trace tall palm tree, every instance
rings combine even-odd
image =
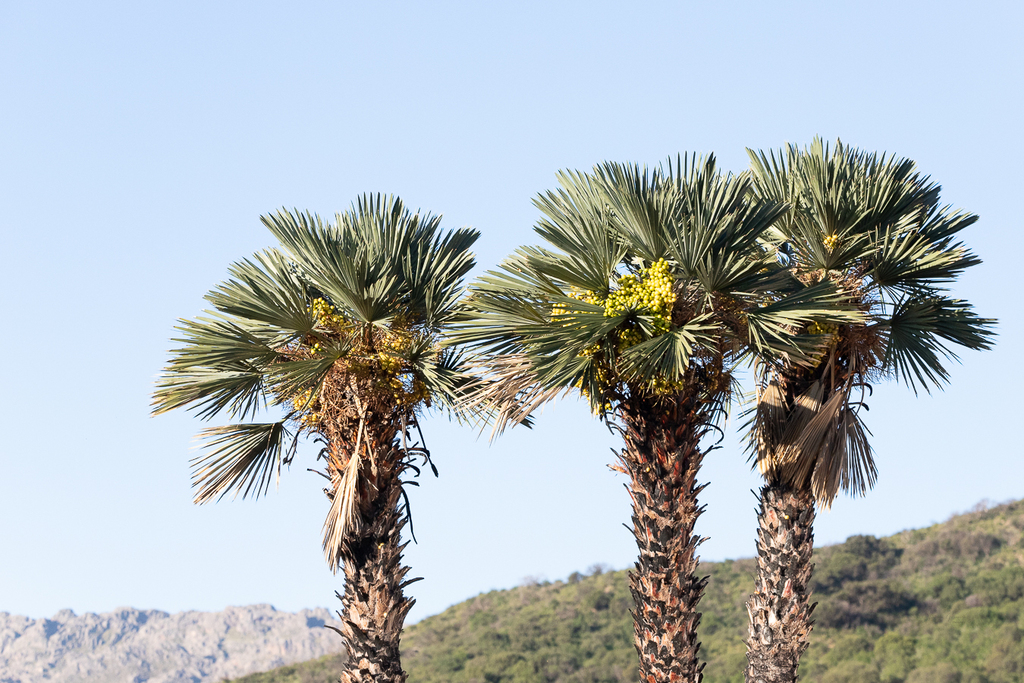
[[[799,658],[807,647],[813,606],[809,604],[815,504],[829,507],[840,490],[862,494],[875,483],[876,468],[861,412],[865,393],[873,383],[893,376],[917,388],[937,387],[949,379],[943,360],[957,358],[947,345],[986,350],[991,344],[993,320],[978,317],[968,303],[949,297],[944,287],[979,260],[954,237],[978,217],[939,204],[940,187],[918,173],[912,161],[863,152],[839,143],[831,148],[818,139],[805,151],[792,146],[777,155],[751,152],[753,191],[761,201],[789,203],[791,211],[764,236],[784,253],[796,277],[808,287],[831,281],[864,316],[837,326],[814,321],[801,335],[826,340],[825,347],[812,364],[770,363],[760,366],[757,407],[749,424],[751,444],[766,485],[760,491],[757,585],[748,603],[749,627],[747,680],[768,683],[795,682]]]
[[[261,496],[292,460],[302,438],[320,443],[330,504],[323,530],[323,551],[331,570],[343,569],[345,580],[340,629],[348,652],[344,683],[393,683],[407,679],[400,662],[399,641],[404,620],[414,601],[404,596],[407,568],[402,565],[401,531],[409,517],[402,477],[422,460],[434,468],[418,434],[417,416],[433,404],[458,412],[467,377],[462,356],[439,342],[457,309],[463,278],[475,262],[469,249],[479,235],[473,230],[441,231],[438,217],[410,213],[398,198],[365,195],[331,224],[314,215],[279,212],[261,219],[281,244],[231,266],[231,277],[205,296],[213,308],[195,319],[180,321],[180,338],[154,394],[154,414],[190,405],[205,420],[224,413],[237,423],[205,429],[208,451],[193,461],[197,504],[221,498],[228,493]],[[253,422],[267,408],[278,420]]]
[[[759,236],[786,213],[784,202],[751,201],[747,179],[721,175],[712,159],[692,157],[652,171],[632,165],[604,164],[591,174],[561,173],[561,189],[543,195],[535,202],[544,215],[536,229],[548,245],[523,248],[473,285],[467,303],[468,318],[454,338],[492,356],[489,399],[504,407],[496,428],[517,422],[542,403],[566,392],[581,391],[597,415],[620,430],[625,442],[617,468],[629,477],[633,528],[640,555],[630,582],[635,601],[635,638],[642,682],[700,681],[697,605],[706,582],[697,576],[695,523],[700,513],[698,471],[709,446],[702,439],[716,428],[731,399],[733,366],[750,350],[801,357],[816,350],[819,340],[792,341],[785,330],[820,319],[843,320],[858,314],[832,311],[837,293],[829,282],[807,288],[779,265],[776,255],[760,247]]]

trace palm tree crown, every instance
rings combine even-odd
[[[748,178],[724,176],[716,170],[714,159],[693,157],[656,169],[610,163],[596,168],[593,174],[561,173],[561,188],[535,200],[544,215],[536,230],[550,246],[523,248],[473,285],[468,307],[470,314],[454,337],[493,354],[491,370],[504,380],[490,387],[508,399],[514,390],[523,402],[507,401],[501,427],[517,420],[559,392],[580,390],[596,413],[609,418],[627,401],[697,391],[718,411],[733,382],[725,371],[750,352],[801,359],[811,358],[821,340],[795,337],[788,332],[816,321],[847,321],[859,315],[839,304],[839,294],[830,281],[807,286],[780,264],[776,250],[763,248],[762,235],[787,212],[785,201],[750,201]]]
[[[390,449],[393,440],[415,426],[416,410],[433,402],[458,412],[459,392],[466,379],[460,355],[440,345],[440,336],[456,312],[463,277],[475,264],[469,249],[479,235],[471,229],[441,232],[438,216],[411,214],[398,198],[362,196],[350,211],[338,214],[333,226],[314,215],[279,212],[261,219],[282,245],[232,265],[230,278],[206,295],[213,309],[177,327],[182,335],[154,394],[155,414],[190,405],[204,420],[225,413],[238,423],[206,429],[209,451],[193,461],[197,503],[218,499],[230,492],[260,496],[291,459],[301,435],[323,440],[332,504],[325,528],[324,549],[331,568],[337,570],[341,538],[361,524],[360,505],[366,506],[379,468],[405,468],[416,449]],[[282,416],[274,422],[251,422],[264,407],[278,408]],[[394,462],[377,462],[382,457],[399,459]]]
[[[916,391],[940,386],[950,378],[943,361],[957,358],[950,344],[972,349],[990,349],[995,320],[978,317],[969,303],[949,296],[946,286],[980,260],[956,238],[959,232],[976,221],[978,216],[939,205],[940,187],[918,172],[911,160],[864,152],[838,143],[832,148],[818,139],[805,151],[791,145],[780,155],[751,152],[753,189],[759,199],[789,203],[793,209],[765,235],[784,255],[795,276],[808,286],[829,282],[845,293],[849,304],[863,312],[863,318],[838,325],[812,323],[800,335],[826,340],[826,348],[812,363],[764,365],[751,435],[760,467],[796,485],[809,485],[819,503],[828,506],[840,490],[862,493],[874,484],[876,472],[866,429],[861,421],[862,393],[871,383],[889,377],[906,382]]]

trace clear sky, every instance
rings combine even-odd
[[[331,605],[342,583],[323,563],[318,540],[327,503],[307,452],[266,499],[192,506],[188,462],[199,422],[186,414],[149,417],[149,394],[169,348],[175,319],[200,313],[203,293],[226,276],[227,265],[273,243],[257,217],[284,205],[332,215],[364,191],[398,193],[409,205],[444,214],[446,226],[479,228],[479,264],[489,268],[518,245],[533,241],[534,195],[554,185],[556,171],[610,160],[654,163],[682,151],[715,152],[726,170],[746,167],[745,149],[808,143],[816,135],[913,158],[943,186],[943,200],[982,216],[964,237],[986,262],[965,276],[955,291],[1001,322],[995,351],[965,354],[947,391],[915,398],[904,386],[881,386],[869,405],[881,480],[865,499],[841,499],[816,525],[818,543],[838,542],[855,533],[886,534],[939,521],[980,501],[1024,497],[1024,466],[1018,436],[1022,352],[1019,289],[1021,238],[1023,5],[1016,2],[431,2],[9,2],[0,7],[0,142],[2,356],[0,468],[0,610],[41,618],[68,606],[79,613],[119,607],[218,610],[228,605],[270,603],[284,610]],[[623,479],[606,469],[615,440],[577,403],[546,410],[536,430],[513,433],[494,445],[439,418],[425,426],[441,474],[412,492],[418,545],[410,546],[417,620],[481,591],[515,585],[528,575],[557,579],[598,562],[625,568],[634,558]],[[732,436],[704,467],[703,558],[714,560],[752,555],[756,479]]]

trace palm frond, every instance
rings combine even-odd
[[[343,354],[337,351],[333,352],[328,351],[328,355],[324,357],[317,357],[291,361],[274,365],[266,371],[267,382],[272,388],[275,395],[279,397],[278,402],[282,403],[296,399],[307,392],[316,395],[320,386],[339,358]]]
[[[256,412],[266,403],[265,376],[261,370],[240,362],[234,369],[227,367],[223,369],[195,368],[184,370],[177,369],[165,373],[158,379],[152,402],[154,416],[178,408],[191,406],[201,419],[209,419],[227,409],[232,419],[245,420],[255,416]]]
[[[837,424],[831,432],[831,438],[824,447],[821,455],[817,460],[811,477],[810,488],[818,504],[826,510],[830,507],[840,490],[856,495],[863,495],[874,486],[877,480],[877,471],[869,439],[870,433],[863,423],[857,410],[847,405],[843,407],[836,418]]]
[[[876,325],[887,337],[884,368],[893,372],[916,391],[919,385],[927,390],[948,382],[949,374],[942,361],[946,358],[956,360],[958,356],[943,342],[951,342],[970,349],[984,350],[991,348],[996,320],[978,317],[970,305],[961,300],[934,296],[930,297],[912,297],[896,304],[890,316]]]
[[[334,473],[330,495],[331,503],[324,523],[322,543],[325,559],[332,571],[336,573],[341,564],[341,553],[343,543],[361,528],[361,522],[357,498],[359,480],[361,476],[362,459],[357,452],[353,453],[343,471]]]
[[[623,371],[631,380],[639,382],[650,382],[660,378],[672,381],[681,380],[690,364],[690,359],[696,349],[713,345],[722,332],[711,314],[705,314],[697,317],[683,325],[628,348],[622,353]]]
[[[461,423],[475,424],[484,419],[478,407],[467,401],[467,396],[479,380],[471,372],[471,366],[465,350],[449,346],[439,347],[430,340],[425,339],[409,347],[402,357],[429,398],[429,404],[445,411]]]
[[[273,363],[281,358],[281,354],[275,347],[274,339],[254,333],[234,320],[221,315],[201,316],[193,320],[180,320],[180,325],[174,328],[184,336],[171,339],[186,346],[173,350],[169,368],[176,370],[233,367],[241,363],[249,364],[255,367],[263,367]]]
[[[954,281],[966,269],[982,262],[961,244],[938,246],[926,235],[897,224],[878,236],[873,242],[874,249],[869,261],[873,264],[870,273],[873,284],[896,295],[908,289],[919,289],[925,286],[932,287]],[[917,226],[917,219],[911,218],[912,225]]]
[[[476,230],[464,229],[440,234],[440,216],[412,214],[396,196],[363,195],[348,212],[337,214],[335,226],[324,222],[319,216],[282,210],[261,219],[292,255],[304,275],[349,317],[365,324],[381,324],[399,312],[431,327],[440,325],[439,315],[449,311],[458,295],[461,279],[476,263],[468,249],[478,238]]]
[[[595,168],[594,177],[602,191],[601,195],[607,204],[614,229],[622,234],[632,253],[650,264],[669,256],[669,245],[666,239],[665,226],[675,223],[681,208],[679,194],[663,181],[661,169],[650,169],[633,164],[605,163]]]
[[[316,321],[309,308],[310,294],[307,286],[297,274],[284,255],[273,249],[255,254],[252,258],[233,264],[229,269],[232,278],[219,285],[206,295],[206,299],[222,314],[231,318],[238,327],[244,325],[251,330],[258,325],[265,325],[270,332],[284,339],[289,339],[312,333]]]
[[[557,191],[544,193],[533,201],[543,215],[534,230],[556,250],[529,248],[518,250],[527,256],[530,270],[546,278],[556,278],[568,285],[591,291],[606,293],[611,276],[621,263],[625,249],[611,225],[612,210],[602,192],[602,188],[590,176],[577,172],[561,172],[558,177],[561,186]],[[518,266],[512,259],[509,263],[513,268]]]
[[[476,356],[470,362],[470,367],[477,381],[467,386],[462,398],[465,409],[484,418],[492,426],[491,441],[513,425],[532,426],[534,413],[544,405],[570,393],[572,389],[559,386],[551,389],[543,388],[534,375],[530,358],[524,354],[502,354],[490,356]]]
[[[279,476],[282,462],[283,444],[288,435],[284,421],[271,423],[251,424],[237,424],[206,429],[201,433],[210,440],[206,444],[208,452],[192,460],[193,486],[198,488],[195,498],[195,503],[205,503],[222,497],[232,491],[237,495],[259,497],[268,491],[271,481]]]
[[[370,244],[365,244],[356,239],[341,227],[328,225],[318,216],[306,213],[293,213],[281,210],[272,215],[261,217],[262,222],[278,238],[313,285],[327,296],[333,305],[342,309],[347,317],[364,324],[374,324],[387,319],[393,312],[393,306],[400,294],[398,263],[393,254],[387,259],[373,259],[377,252],[371,246],[381,239],[368,230],[366,236]],[[357,218],[356,225],[363,225]]]
[[[795,291],[784,297],[761,306],[752,307],[745,310],[751,345],[761,353],[774,356],[787,355],[795,362],[802,364],[819,352],[825,340],[801,333],[810,322],[826,322],[832,324],[851,324],[866,321],[865,314],[850,303],[849,295],[830,282],[825,281]]]

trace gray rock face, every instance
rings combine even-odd
[[[276,611],[270,604],[231,608],[216,613],[196,612],[171,613],[123,608],[110,613],[76,615],[70,610],[62,610],[49,619],[34,620],[0,611],[0,683],[143,683],[180,683],[217,682],[337,652],[342,650],[341,636],[323,626],[338,624],[327,609],[303,610],[296,614]]]

